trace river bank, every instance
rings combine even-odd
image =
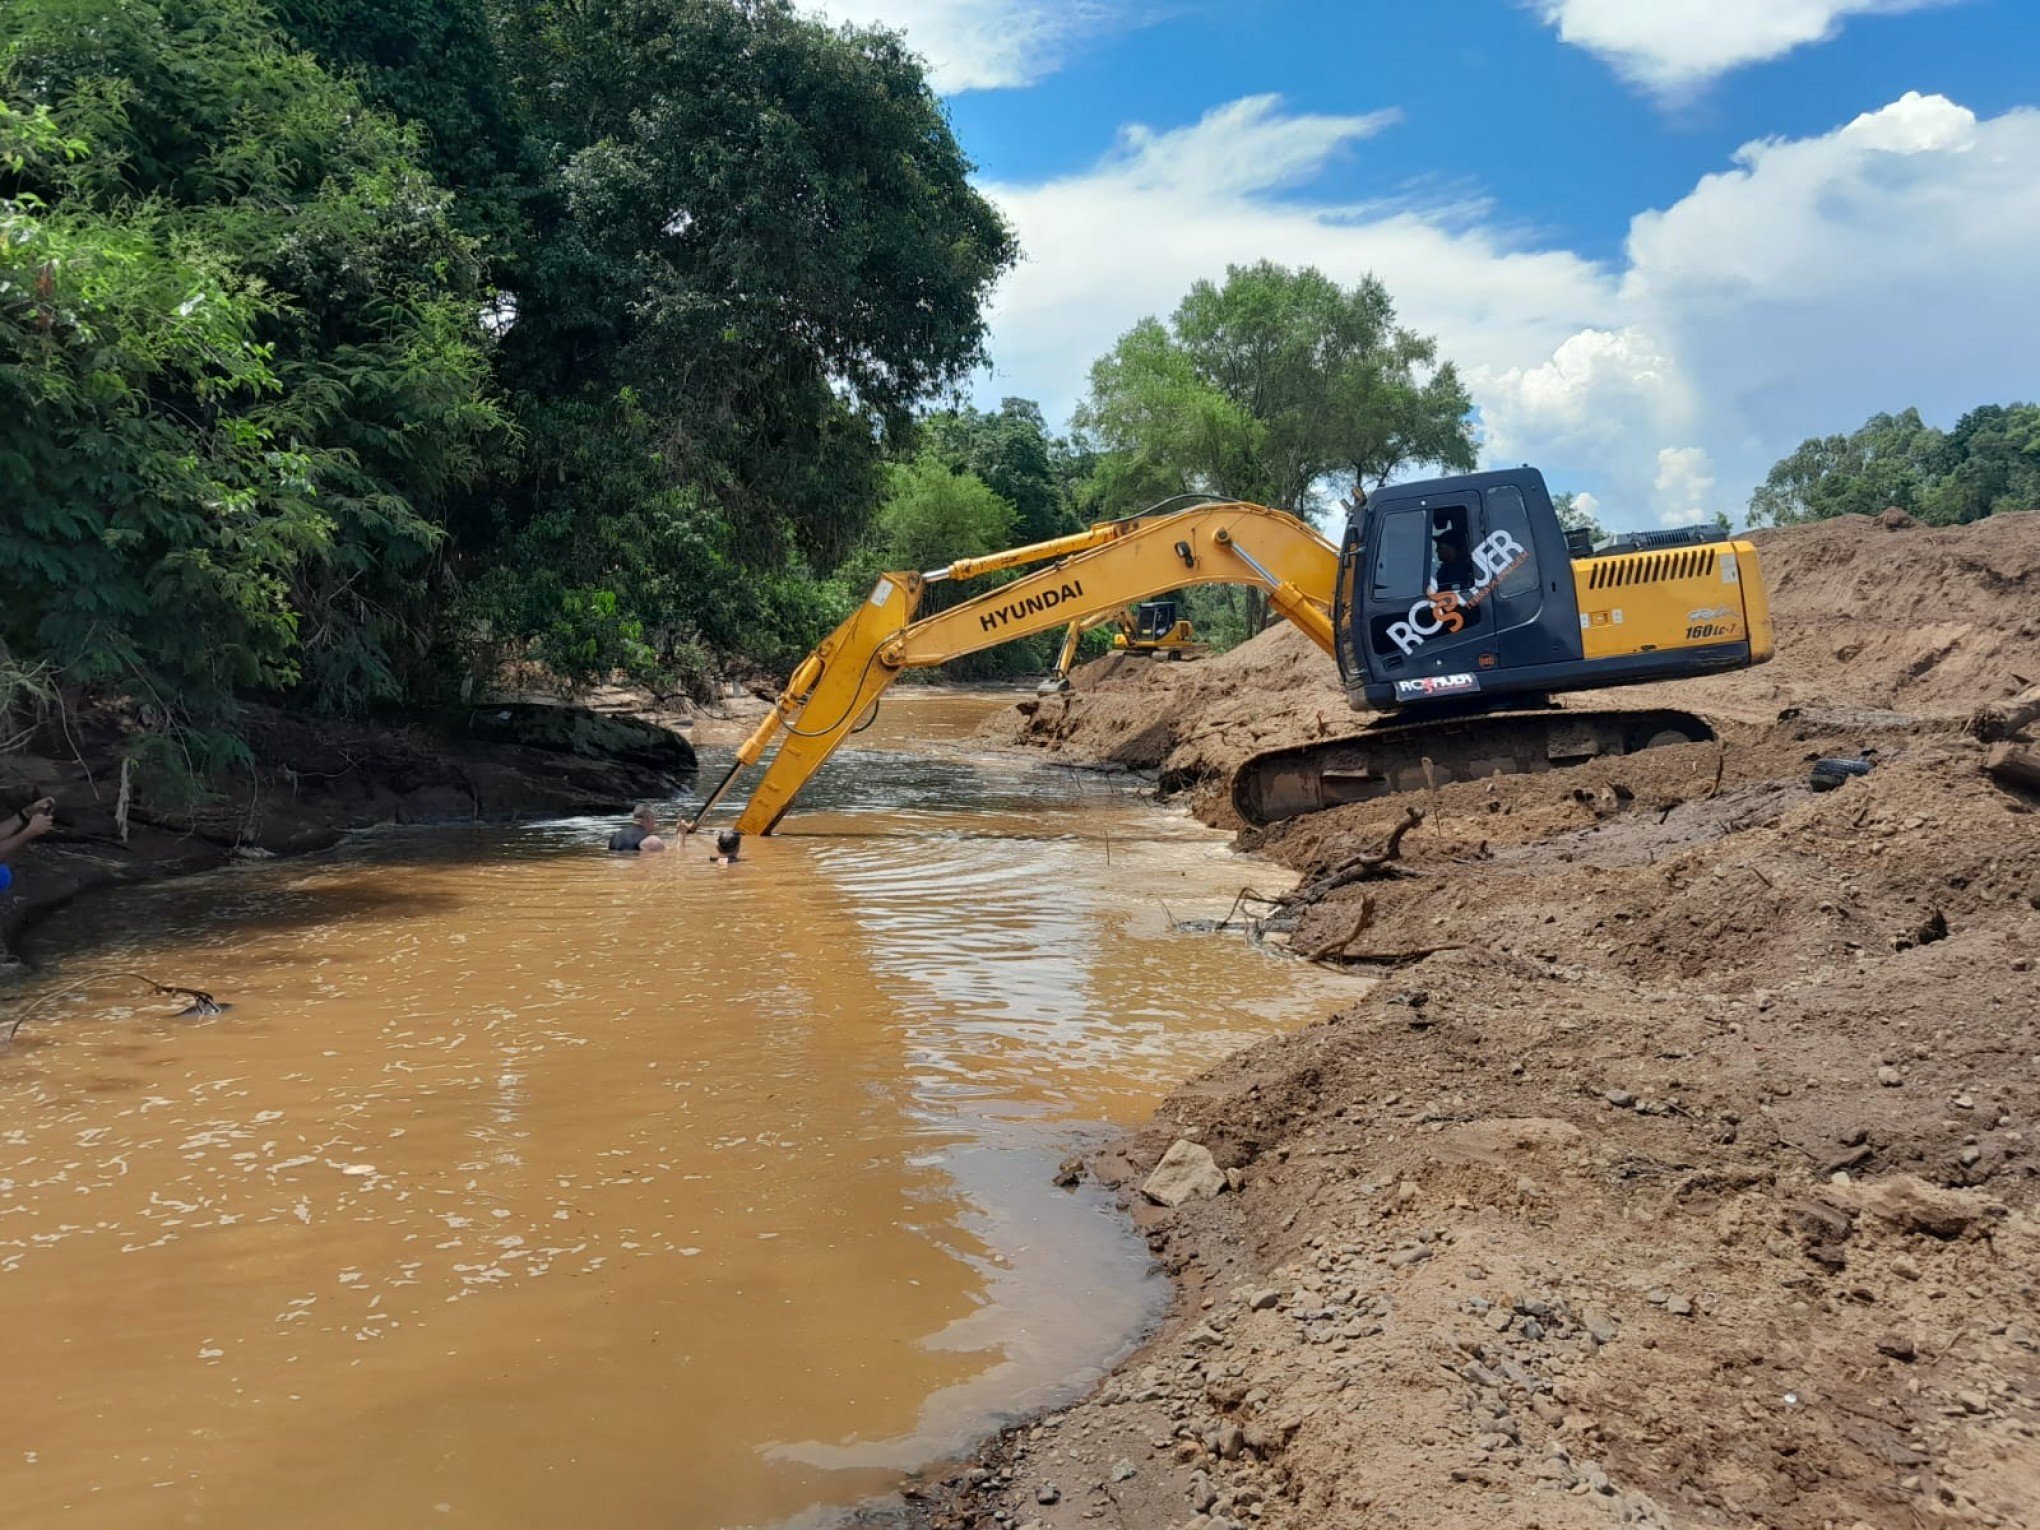
[[[1085,1168],[1116,1191],[1177,1286],[1173,1313],[1152,1341],[1081,1404],[1008,1430],[975,1459],[912,1486],[901,1519],[912,1526],[1193,1527],[1756,1525],[1796,1530],[1931,1523],[2040,1524],[2040,1160],[2040,811],[1990,778],[1963,718],[2040,671],[2040,517],[1939,531],[1831,524],[1764,538],[1782,651],[1770,667],[1634,697],[1706,710],[1723,741],[1329,812],[1241,842],[1310,877],[1380,845],[1407,805],[1425,813],[1391,875],[1336,891],[1303,917],[1295,945],[1437,952],[1397,967],[1342,962],[1382,982],[1319,1025],[1251,1047],[1178,1090],[1148,1126]],[[1222,823],[1226,772],[1250,751],[1317,736],[1345,718],[1329,669],[1281,631],[1202,666],[1096,665],[1067,700],[1021,706],[1000,731],[1009,740],[1159,769]],[[1182,1139],[1209,1149],[1230,1188],[1170,1211],[1140,1195],[1144,1176]],[[1875,750],[1878,767],[1830,794],[1809,788],[1811,759]]]
[[[672,796],[695,772],[694,752],[672,712],[653,720],[591,708],[509,702],[456,710],[435,718],[371,723],[314,718],[269,707],[248,707],[240,722],[250,758],[199,792],[124,766],[143,730],[138,719],[122,709],[99,707],[45,718],[22,749],[0,756],[0,813],[49,795],[57,800],[58,828],[15,858],[13,887],[0,896],[0,963],[22,930],[85,891],[206,871],[234,860],[309,853],[330,848],[349,832],[385,823],[503,822],[574,814],[627,812],[636,800]]]

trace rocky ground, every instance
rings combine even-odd
[[[1940,531],[1835,523],[1764,539],[1782,647],[1773,666],[1635,697],[1705,711],[1723,737],[1562,772],[1466,784],[1318,815],[1243,841],[1314,879],[1378,850],[1409,807],[1423,813],[1395,859],[1272,922],[1269,935],[1354,972],[1356,1001],[1324,1023],[1251,1049],[1177,1091],[1149,1127],[1084,1169],[1118,1188],[1180,1292],[1164,1329],[1084,1403],[1016,1429],[911,1489],[907,1522],[939,1527],[1678,1526],[2040,1525],[2040,801],[1992,780],[1968,713],[2040,677],[2040,516]],[[1345,722],[1326,666],[1280,632],[1202,666],[1095,666],[1074,695],[1015,714],[1009,736],[1162,771],[1182,787],[1219,786],[1240,758]],[[1172,1148],[1216,1193],[1159,1205],[1141,1190]],[[1870,775],[1817,794],[1808,764],[1835,754],[1875,758]]]
[[[15,931],[84,890],[208,869],[238,857],[302,853],[331,847],[347,831],[385,822],[451,822],[626,811],[638,800],[669,797],[694,771],[694,752],[669,712],[656,722],[618,712],[644,712],[644,697],[623,697],[594,708],[502,702],[404,722],[349,723],[254,707],[240,721],[252,762],[196,792],[162,773],[128,768],[143,722],[125,707],[46,714],[22,731],[20,746],[0,756],[0,818],[47,794],[57,800],[57,829],[14,858],[14,886],[0,897],[0,962]]]

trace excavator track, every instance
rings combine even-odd
[[[1458,781],[1569,768],[1601,757],[1629,754],[1648,748],[1713,740],[1717,733],[1701,716],[1678,710],[1579,710],[1547,708],[1414,723],[1394,723],[1356,734],[1268,752],[1248,759],[1233,779],[1233,807],[1247,824],[1259,827],[1329,808]]]

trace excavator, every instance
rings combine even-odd
[[[1198,640],[1191,620],[1181,617],[1175,600],[1151,600],[1115,611],[1094,626],[1117,626],[1111,645],[1114,653],[1143,655],[1158,660],[1177,661],[1204,657],[1209,648]],[[1075,663],[1081,638],[1090,625],[1080,619],[1069,622],[1052,669],[1036,689],[1045,696],[1069,690],[1068,675]]]
[[[1500,773],[1541,771],[1716,735],[1703,717],[1673,708],[1591,709],[1558,704],[1558,694],[1702,676],[1767,662],[1775,649],[1768,597],[1753,544],[1699,530],[1640,533],[1600,547],[1562,526],[1540,471],[1528,467],[1388,485],[1356,501],[1339,546],[1294,515],[1256,504],[1194,495],[1046,542],[956,561],[930,572],[885,572],[856,610],[802,662],[694,818],[695,826],[780,741],[734,825],[743,834],[771,834],[808,780],[844,740],[868,724],[883,693],[900,675],[1035,633],[1098,625],[1151,595],[1220,582],[1262,588],[1270,606],[1335,660],[1351,705],[1372,721],[1354,733],[1251,757],[1232,781],[1232,804],[1245,824],[1260,826],[1346,803]],[[929,586],[1022,568],[1030,572],[922,619],[917,610]]]

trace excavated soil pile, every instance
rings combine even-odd
[[[1356,878],[1269,920],[1269,934],[1354,974],[1355,1002],[1323,1024],[1247,1051],[1177,1092],[1147,1130],[1088,1169],[1124,1194],[1182,1295],[1164,1331],[1081,1405],[1000,1438],[980,1460],[919,1488],[908,1517],[925,1526],[1167,1527],[1760,1526],[1789,1530],[2040,1521],[2040,801],[1993,782],[1959,719],[2040,675],[2040,517],[2016,517],[1949,532],[1835,523],[1764,540],[1784,652],[1772,668],[1715,681],[1724,738],[1555,773],[1462,784],[1313,816],[1257,838],[1259,849],[1323,884],[1339,871]],[[1215,663],[1089,686],[1066,747],[1104,737],[1115,691],[1174,737],[1161,758],[1222,759],[1211,729],[1272,728]],[[1185,1139],[1210,1151],[1229,1188],[1170,1211],[1138,1192],[1162,1154]],[[1259,704],[1324,692],[1275,638],[1231,669],[1291,681]],[[1879,764],[1829,793],[1809,788],[1809,761],[1872,746]],[[1423,814],[1394,861],[1357,873],[1409,808]]]

